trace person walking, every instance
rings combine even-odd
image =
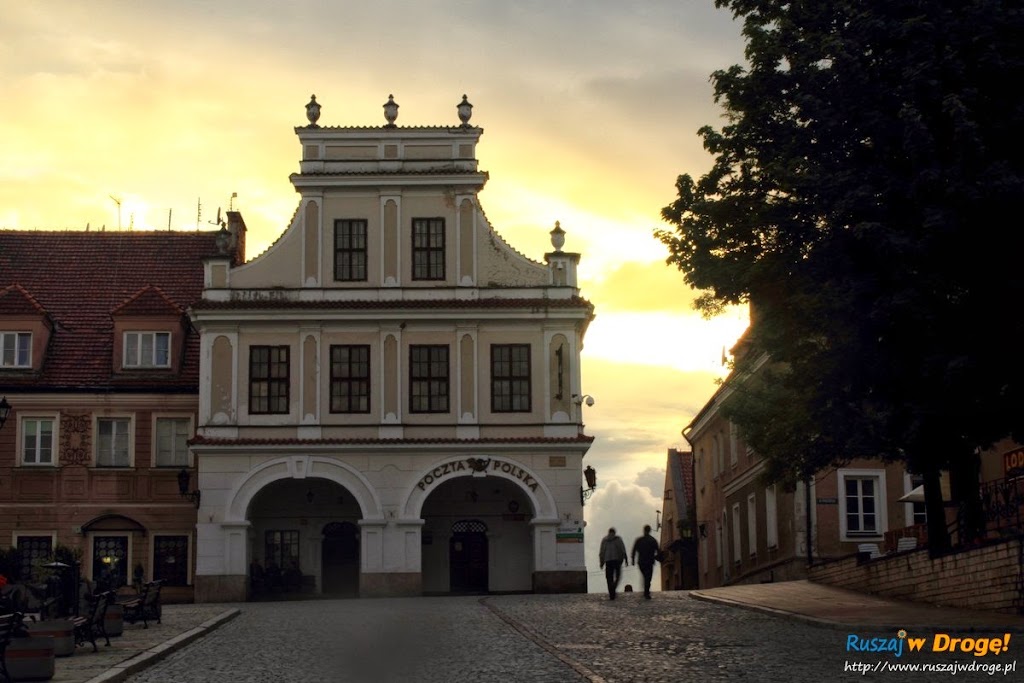
[[[609,596],[609,600],[614,600],[616,596],[616,590],[620,580],[622,563],[628,559],[624,543],[621,537],[617,536],[615,527],[609,529],[607,536],[602,539],[599,556],[601,568],[605,570]]]
[[[642,536],[636,539],[632,547],[631,558],[633,564],[638,565],[643,578],[645,599],[651,599],[651,586],[654,563],[660,553],[658,542],[651,535],[651,525],[644,525]]]

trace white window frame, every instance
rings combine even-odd
[[[738,502],[732,505],[733,560],[738,566],[742,561],[742,547],[741,530],[740,505]]]
[[[135,457],[134,450],[135,428],[135,421],[133,416],[129,414],[114,414],[110,415],[95,415],[93,421],[93,433],[94,437],[93,456],[93,467],[103,469],[125,469],[134,467]],[[107,420],[126,420],[128,423],[128,432],[127,436],[128,444],[128,463],[125,465],[110,465],[100,464],[100,423]]]
[[[186,560],[187,564],[186,573],[186,586],[193,586],[194,582],[193,569],[193,556],[195,541],[194,537],[191,531],[187,530],[177,532],[169,531],[163,531],[153,534],[153,542],[150,543],[148,555],[149,580],[153,580],[155,572],[155,554],[156,544],[155,539],[158,537],[186,537],[187,541]]]
[[[50,553],[52,554],[57,544],[57,534],[51,530],[41,531],[34,531],[21,529],[12,533],[11,547],[16,549],[18,546],[18,542],[21,537],[50,537]]]
[[[766,547],[770,549],[778,547],[778,520],[776,490],[775,484],[765,489],[766,532]]]
[[[190,413],[154,413],[152,417],[152,427],[151,431],[152,437],[151,451],[152,457],[151,468],[174,469],[192,466],[192,455],[186,444],[186,455],[184,463],[168,464],[160,464],[159,459],[159,439],[158,426],[162,420],[188,420],[187,439],[191,439],[195,433],[194,416]]]
[[[837,487],[839,507],[840,531],[840,540],[844,542],[860,542],[874,540],[882,540],[888,528],[886,490],[886,473],[884,469],[838,469],[837,474]],[[848,528],[847,518],[846,481],[850,479],[874,479],[876,527],[874,533],[855,532],[851,533]]]
[[[905,509],[904,513],[905,517],[906,526],[914,526],[919,523],[915,521],[915,505],[919,505],[912,502],[903,503]],[[916,487],[913,482],[913,477],[916,476],[921,479],[923,485],[923,477],[920,475],[912,475],[906,471],[903,478],[904,482],[904,495],[909,493]],[[927,515],[927,509],[924,514]]]
[[[122,368],[129,369],[167,368],[171,367],[171,348],[172,336],[170,332],[164,331],[126,331],[123,336],[124,344],[122,358]],[[166,360],[162,363],[158,362],[157,355],[157,337],[166,337]],[[142,359],[143,337],[151,337],[150,344],[150,359]],[[134,343],[136,362],[130,363],[130,346],[133,339]]]
[[[98,577],[93,576],[95,541],[95,537],[123,537],[127,539],[127,545],[125,563],[131,566],[131,559],[134,555],[133,538],[134,533],[98,529],[93,531],[89,531],[87,535],[86,548],[82,562],[81,574],[92,581],[96,581]],[[128,565],[125,570],[126,585],[130,586],[133,567]]]
[[[30,413],[19,416],[17,441],[18,461],[21,466],[30,467],[55,467],[58,461],[59,427],[59,413]],[[32,462],[27,459],[24,440],[27,431],[26,422],[39,422],[48,421],[52,422],[51,431],[51,449],[49,462]],[[38,433],[37,435],[37,447],[38,445]]]
[[[748,555],[752,557],[757,556],[757,518],[756,497],[754,493],[749,493],[747,499],[747,519],[748,541]]]
[[[20,330],[5,330],[0,332],[0,367],[7,368],[32,368],[32,332]],[[5,357],[11,350],[10,345],[13,345],[13,362],[6,362]],[[24,363],[19,362],[19,358],[23,353],[26,359]]]

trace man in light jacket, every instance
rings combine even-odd
[[[605,571],[609,595],[609,599],[614,600],[616,596],[616,591],[620,580],[622,563],[627,560],[628,555],[622,538],[617,536],[615,528],[610,528],[608,534],[601,542],[599,557],[601,566]]]

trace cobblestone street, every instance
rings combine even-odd
[[[424,682],[460,681],[489,682],[641,681],[654,682],[749,680],[754,681],[931,681],[944,679],[948,674],[883,671],[863,674],[846,669],[847,662],[972,662],[969,654],[950,655],[847,653],[844,648],[849,629],[824,628],[766,614],[691,599],[686,592],[658,593],[648,602],[639,595],[622,595],[614,603],[599,595],[538,595],[285,602],[240,604],[242,615],[129,680],[135,683],[212,682]],[[960,672],[956,680],[989,680],[990,676],[977,672]],[[1011,662],[1015,648],[1001,658],[984,658],[985,662]],[[858,635],[894,638],[893,631]]]

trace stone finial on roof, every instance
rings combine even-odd
[[[385,118],[387,122],[385,127],[390,128],[396,127],[395,120],[397,119],[399,106],[395,101],[394,103],[393,95],[389,94],[388,101],[383,105]]]
[[[556,220],[554,229],[550,231],[551,242],[556,252],[560,252],[565,240],[565,231],[560,226],[560,222]]]
[[[457,106],[458,115],[460,119],[462,127],[466,128],[470,127],[469,121],[471,117],[473,105],[468,102],[467,95],[463,94],[461,102]]]
[[[311,96],[310,102],[305,105],[307,118],[310,122],[308,127],[314,128],[318,126],[317,122],[320,116],[321,105],[316,102],[315,94]]]

